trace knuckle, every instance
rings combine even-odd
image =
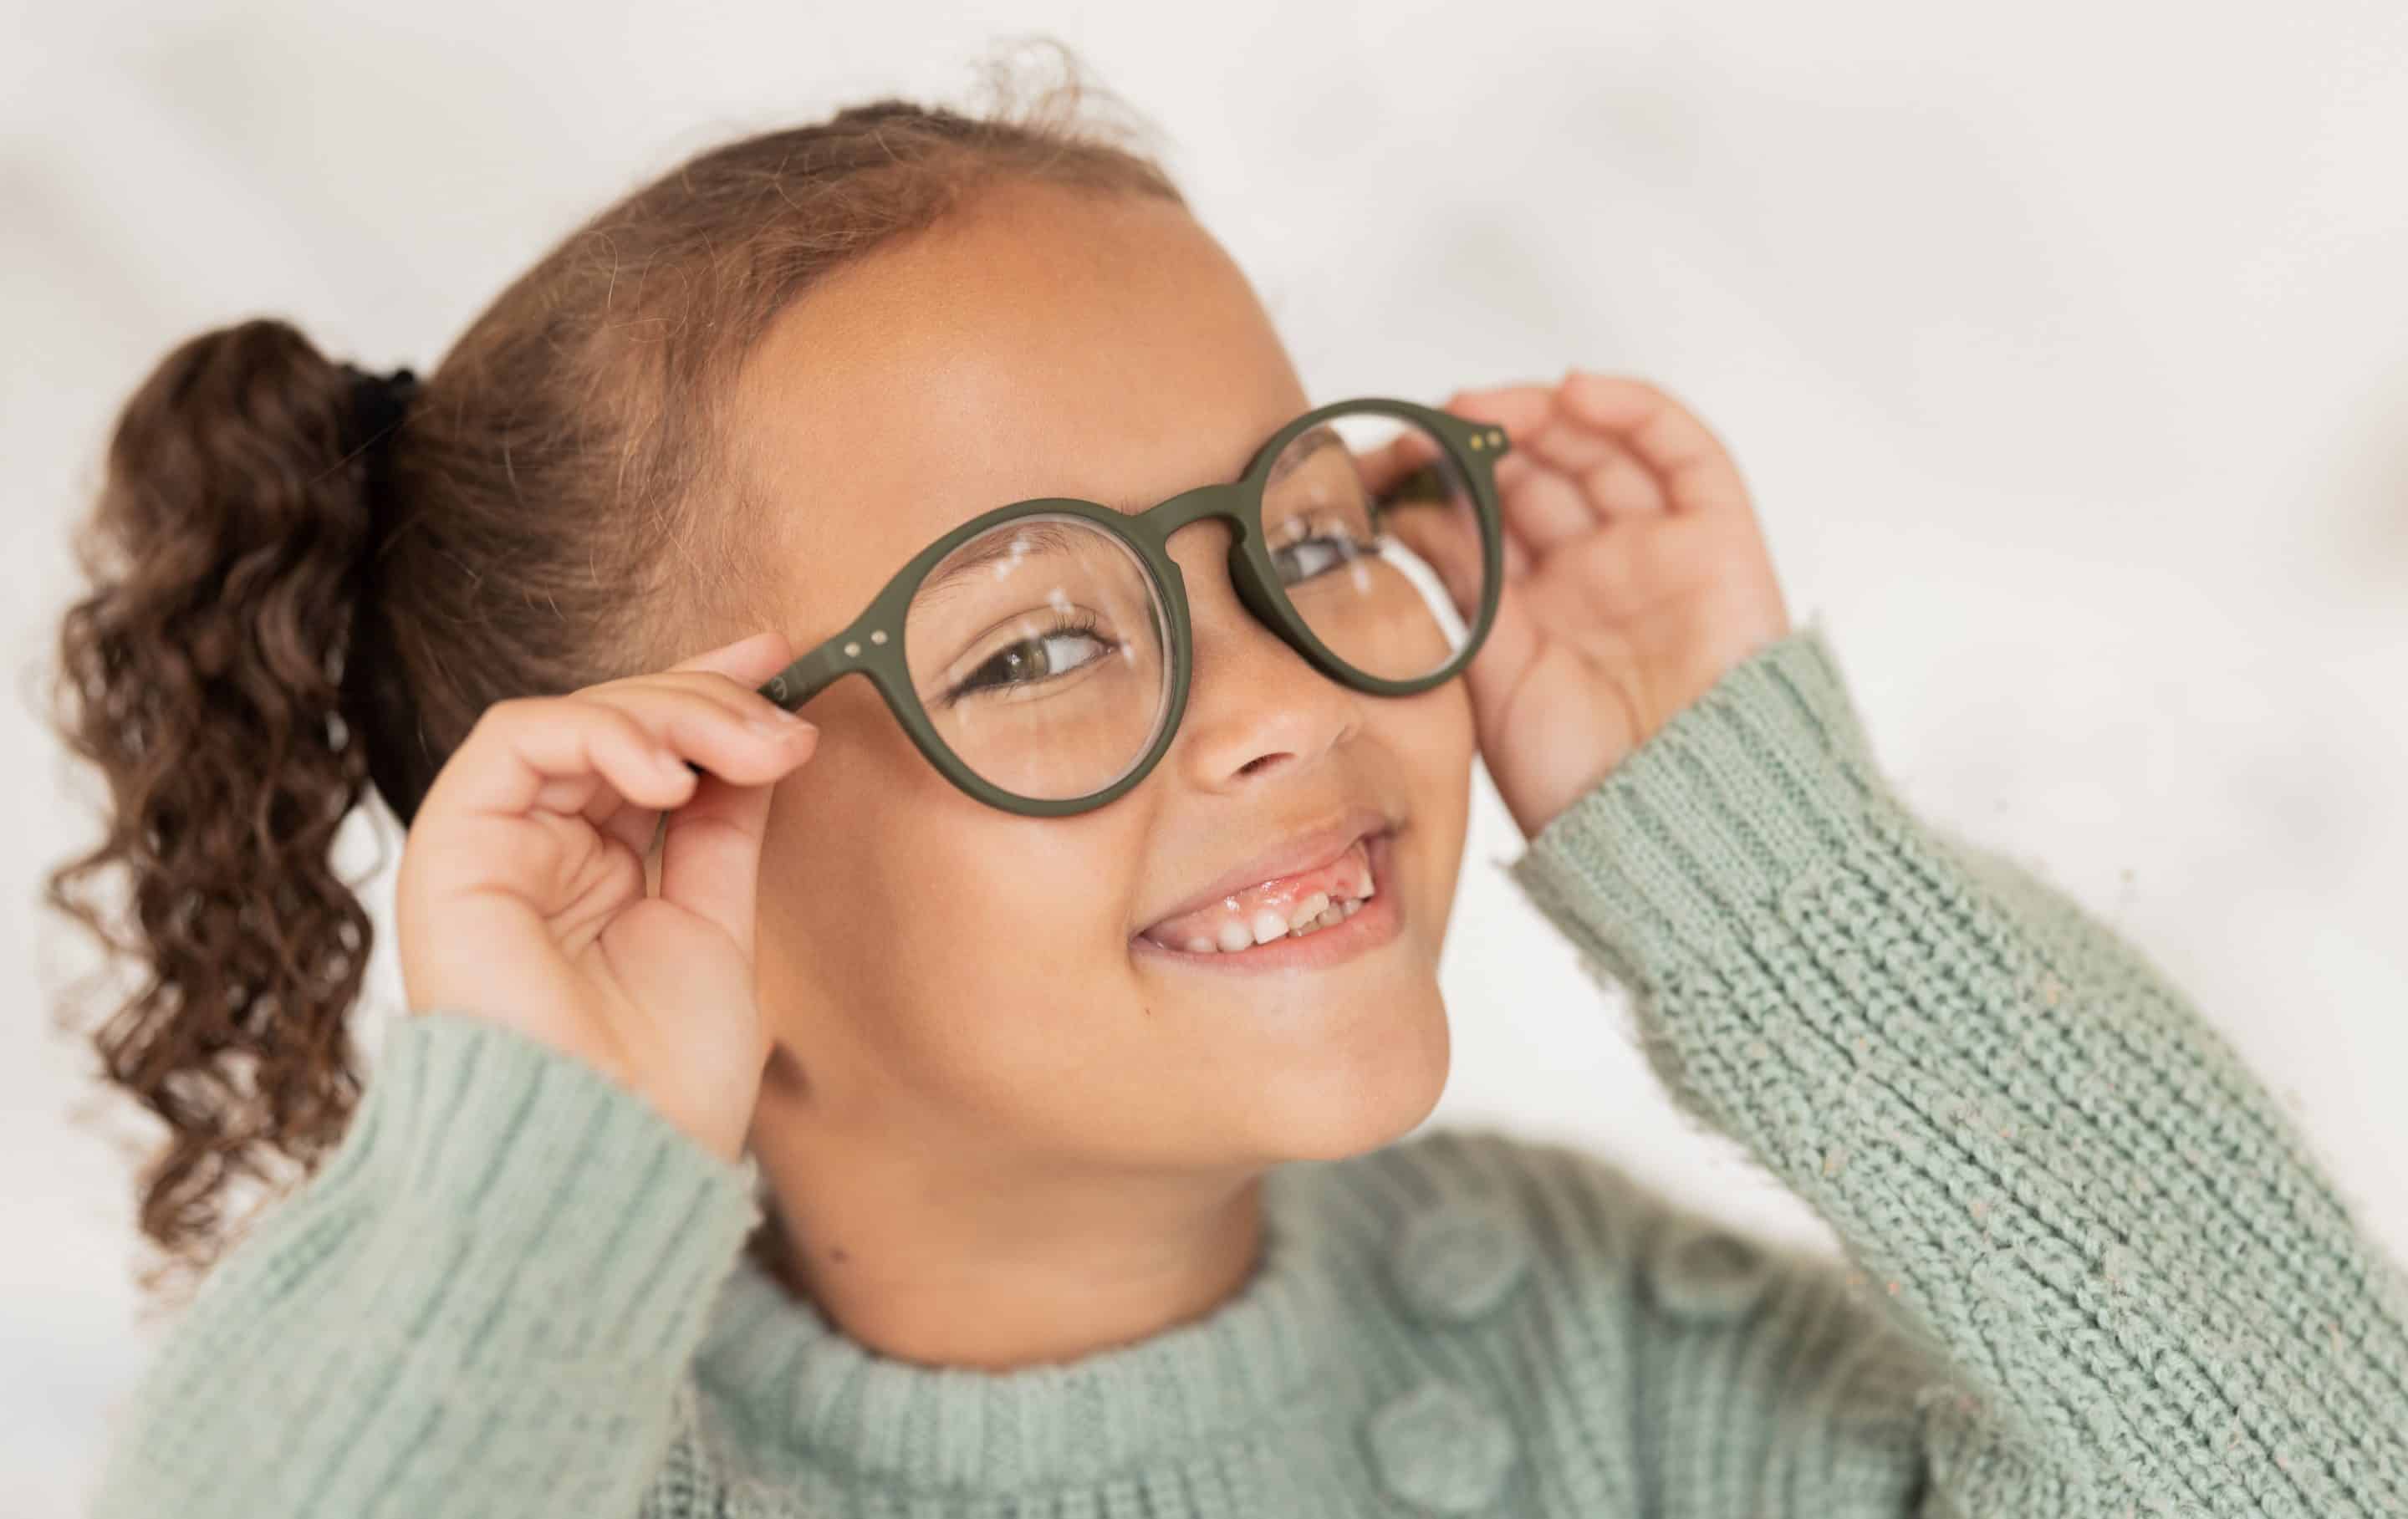
[[[527,720],[534,698],[523,696],[509,696],[496,699],[487,705],[478,717],[475,727],[489,730],[515,727]]]

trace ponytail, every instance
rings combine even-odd
[[[59,647],[56,724],[109,787],[104,839],[49,876],[48,898],[144,974],[88,1031],[107,1079],[164,1121],[168,1137],[137,1182],[140,1232],[197,1274],[223,1252],[225,1188],[280,1159],[310,1170],[342,1136],[361,1090],[348,1027],[370,949],[370,919],[328,859],[341,824],[367,786],[406,830],[443,765],[494,700],[566,691],[666,664],[757,619],[784,594],[756,547],[781,521],[747,490],[716,423],[721,398],[780,314],[838,271],[935,224],[985,185],[1015,179],[1186,204],[1159,162],[1126,144],[1146,135],[1058,44],[1039,39],[1063,74],[1029,94],[1009,59],[988,76],[997,108],[974,115],[888,97],[705,149],[590,218],[500,292],[432,367],[423,395],[376,451],[358,446],[385,424],[353,411],[354,377],[281,322],[251,322],[199,337],[165,357],[119,418],[97,505],[77,545],[93,590],[66,615]]]
[[[105,1076],[164,1122],[168,1137],[137,1182],[139,1231],[196,1277],[222,1248],[224,1188],[239,1176],[265,1182],[276,1155],[309,1169],[342,1134],[360,1090],[347,1020],[371,948],[370,918],[328,857],[340,825],[361,797],[368,772],[358,730],[345,720],[342,670],[374,536],[367,456],[353,430],[353,378],[287,323],[262,319],[208,333],[170,352],[122,409],[108,447],[104,485],[75,542],[91,590],[64,616],[52,715],[68,745],[105,777],[109,796],[103,840],[49,874],[45,899],[138,967],[142,982],[89,1031]],[[123,892],[106,912],[89,888],[110,872],[122,874]]]

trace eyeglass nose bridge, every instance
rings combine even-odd
[[[1243,541],[1247,511],[1254,494],[1254,487],[1242,481],[1214,483],[1195,487],[1165,500],[1144,514],[1143,521],[1165,541],[1177,531],[1202,520],[1220,519],[1232,523],[1238,540]]]
[[[1176,617],[1192,639],[1192,615],[1187,607],[1183,574],[1168,552],[1168,540],[1178,530],[1202,521],[1222,519],[1231,523],[1232,537],[1225,557],[1232,586],[1241,606],[1262,625],[1324,675],[1359,689],[1387,688],[1390,684],[1359,676],[1325,648],[1277,590],[1254,523],[1254,508],[1259,497],[1259,485],[1242,480],[1199,485],[1163,501],[1141,517],[1171,581],[1167,590],[1177,607]],[[1185,681],[1182,678],[1180,706],[1183,711]],[[1188,656],[1182,652],[1179,661],[1183,668]]]
[[[1259,494],[1259,485],[1243,480],[1208,484],[1189,489],[1158,504],[1140,519],[1151,531],[1177,588],[1172,593],[1184,600],[1183,578],[1168,552],[1168,540],[1179,530],[1201,521],[1221,520],[1230,523],[1232,533],[1226,555],[1226,567],[1239,598],[1257,621],[1285,639],[1316,666],[1335,675],[1341,667],[1312,647],[1314,640],[1268,584],[1252,512]]]

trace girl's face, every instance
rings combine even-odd
[[[918,752],[866,679],[845,679],[804,709],[823,731],[815,757],[780,786],[765,848],[759,933],[762,1002],[777,1043],[761,1121],[801,1125],[817,1153],[899,1154],[1000,1178],[1033,1168],[1235,1169],[1366,1152],[1407,1132],[1432,1110],[1445,1081],[1449,1042],[1436,970],[1462,854],[1474,738],[1461,681],[1405,699],[1358,695],[1325,678],[1241,608],[1226,573],[1229,528],[1206,522],[1172,538],[1191,605],[1195,643],[1190,701],[1172,746],[1141,785],[1100,810],[1058,820],[1009,815],[954,789]],[[1250,284],[1217,243],[1175,205],[1017,185],[979,196],[961,218],[849,267],[782,316],[737,387],[738,477],[767,508],[763,569],[781,589],[762,616],[807,650],[850,621],[910,557],[959,522],[1015,499],[1067,494],[1138,511],[1189,487],[1235,480],[1263,439],[1312,405]],[[1384,837],[1340,860],[1369,861],[1394,933],[1347,933],[1362,949],[1329,965],[1257,969],[1242,953],[1202,959],[1162,951],[1142,936],[1260,860],[1319,835],[1318,862],[1366,822]]]

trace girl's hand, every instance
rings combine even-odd
[[[580,1059],[643,1096],[682,1131],[726,1160],[740,1156],[770,1047],[756,1003],[753,973],[756,873],[773,784],[812,754],[818,731],[753,690],[793,657],[784,635],[769,631],[697,656],[665,671],[607,681],[564,696],[509,698],[490,706],[437,777],[408,831],[397,881],[397,945],[409,1008],[487,1016]],[[656,896],[647,895],[646,855],[668,809]]]
[[[1526,838],[1536,835],[1736,663],[1789,632],[1789,619],[1746,489],[1729,454],[1700,420],[1644,380],[1572,369],[1553,390],[1534,383],[1456,393],[1444,409],[1505,428],[1512,450],[1495,465],[1506,540],[1506,580],[1495,624],[1467,672],[1480,749],[1502,797]],[[1476,611],[1476,592],[1449,564],[1460,546],[1429,545],[1460,606]]]

